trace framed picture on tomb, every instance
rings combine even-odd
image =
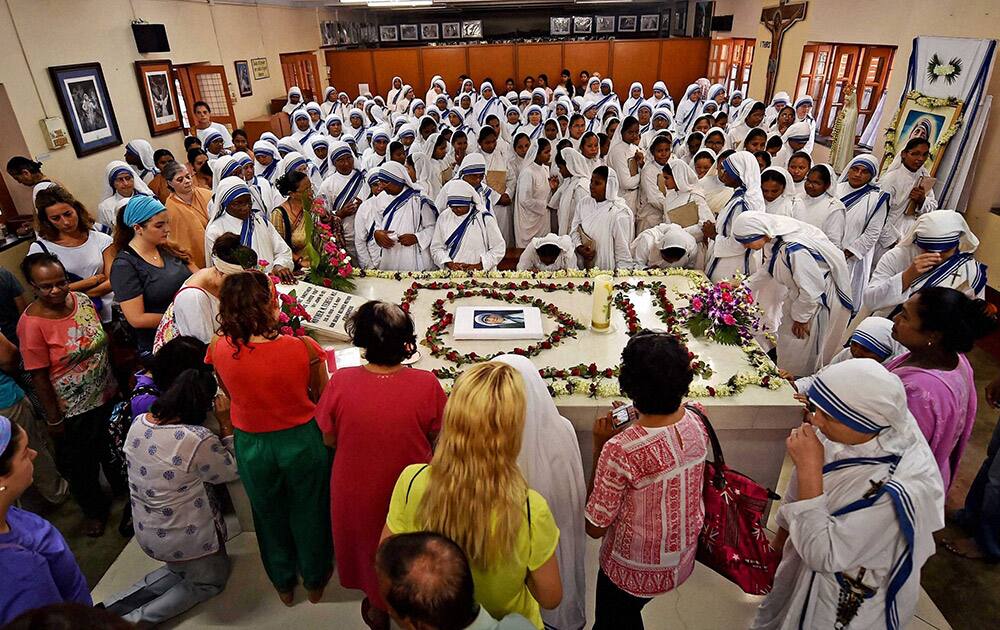
[[[637,27],[637,16],[618,16],[618,31],[623,32],[635,32]]]
[[[82,157],[123,143],[100,62],[70,65],[48,67],[49,72],[64,119],[77,156]],[[176,102],[172,102],[173,112],[177,112]]]
[[[442,35],[443,39],[459,39],[461,35],[461,24],[458,22],[446,22],[442,24]]]
[[[246,60],[234,61],[234,63],[240,97],[252,96],[253,92],[250,73],[249,64]]]
[[[571,32],[571,18],[567,17],[550,17],[550,34],[554,36],[568,36]]]
[[[173,68],[170,60],[135,61],[135,67],[138,84],[143,100],[144,109],[151,136],[157,136],[181,129],[182,125],[173,75]]]
[[[400,26],[400,41],[414,41],[418,40],[418,25],[414,24],[405,24]]]
[[[398,41],[398,27],[394,25],[381,25],[379,28],[380,42],[394,42]]]
[[[593,32],[593,17],[589,16],[574,16],[573,21],[573,34],[588,34]]]
[[[462,37],[468,39],[481,39],[483,36],[482,20],[471,20],[462,22]]]
[[[639,31],[644,32],[653,32],[659,30],[660,20],[660,14],[649,14],[640,16]]]
[[[439,25],[436,23],[426,23],[421,25],[421,39],[426,40],[439,40]]]
[[[611,33],[615,32],[615,16],[597,16],[595,19],[595,28],[597,33]]]

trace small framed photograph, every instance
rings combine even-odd
[[[436,23],[421,24],[421,38],[424,40],[435,40],[439,39],[439,25]]]
[[[398,30],[396,25],[382,25],[379,27],[380,41],[383,42],[394,42],[398,41]]]
[[[418,34],[418,25],[414,24],[405,24],[400,26],[400,40],[405,41],[415,41],[419,39]]]
[[[462,37],[469,39],[481,39],[483,35],[482,20],[471,20],[462,22]]]
[[[615,16],[598,16],[595,18],[596,30],[597,33],[611,33],[615,32]]]
[[[240,96],[245,97],[252,96],[253,92],[250,76],[249,62],[244,60],[234,62],[238,86]]]
[[[554,36],[565,36],[571,34],[571,26],[572,20],[568,17],[550,17],[550,34]]]
[[[647,15],[642,15],[640,19],[639,30],[643,32],[651,32],[659,30],[660,20],[660,14],[649,14]]]
[[[590,16],[574,16],[573,21],[573,34],[590,34],[593,30],[593,18]]]
[[[253,76],[254,80],[260,80],[270,78],[267,58],[254,58],[251,60],[251,64],[253,71]]]
[[[618,31],[623,32],[635,32],[637,27],[637,16],[618,16]]]
[[[458,22],[447,22],[442,24],[442,33],[443,39],[459,39],[461,36],[461,24]]]
[[[68,128],[77,156],[82,157],[123,143],[100,62],[62,66],[54,66],[48,68],[64,120]],[[174,107],[175,117],[178,110]]]
[[[155,136],[181,129],[182,124],[177,112],[179,111],[175,85],[173,81],[173,69],[170,60],[149,60],[135,62],[136,73],[140,90],[143,97],[144,107],[150,134]]]

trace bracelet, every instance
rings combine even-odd
[[[48,426],[53,427],[58,426],[64,423],[64,418],[59,420],[59,421],[54,423],[46,421],[46,422]]]

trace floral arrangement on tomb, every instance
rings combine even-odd
[[[329,224],[330,214],[327,208],[326,199],[319,195],[308,204],[303,204],[305,219],[306,244],[303,253],[310,263],[307,270],[305,280],[310,283],[341,291],[348,292],[354,289],[355,285],[352,279],[354,272],[350,257],[336,237],[334,231]]]
[[[281,334],[300,337],[307,336],[303,323],[311,320],[311,316],[299,302],[294,288],[288,293],[276,292],[280,308],[278,318],[279,331]],[[280,278],[270,273],[269,278],[274,286],[280,284]],[[260,269],[266,268],[270,264],[265,260],[259,260]]]
[[[744,283],[723,281],[715,284],[707,282],[700,284],[689,297],[689,306],[681,313],[686,319],[686,325],[693,335],[710,339],[725,345],[742,345],[746,343],[753,343],[753,333],[760,328],[759,313],[750,290]]]

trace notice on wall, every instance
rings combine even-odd
[[[290,293],[294,290],[296,298],[311,317],[311,321],[304,324],[305,329],[315,331],[321,335],[344,341],[349,339],[345,326],[348,319],[355,309],[359,308],[366,300],[357,296],[304,282],[300,282],[294,285],[277,285],[278,290],[284,293]]]

